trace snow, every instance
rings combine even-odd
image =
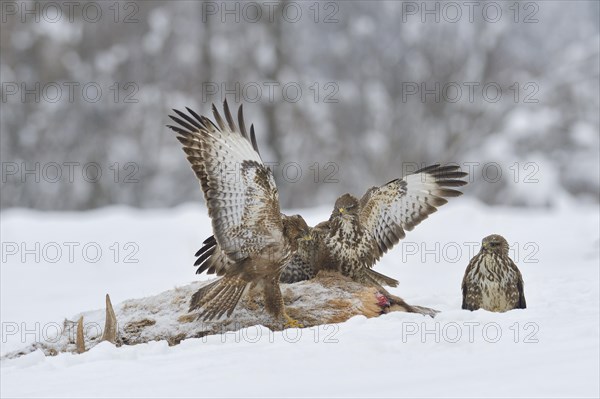
[[[213,397],[303,397],[307,396],[452,397],[599,397],[599,207],[564,201],[556,208],[543,210],[485,206],[465,196],[451,201],[419,226],[377,265],[376,270],[400,280],[400,286],[389,290],[411,303],[441,310],[436,319],[408,313],[392,313],[369,319],[358,315],[345,323],[277,332],[258,326],[224,334],[185,340],[173,347],[162,341],[116,348],[105,341],[80,356],[69,353],[46,357],[39,351],[14,359],[1,359],[1,397]],[[208,277],[194,275],[193,255],[211,229],[205,208],[189,204],[168,210],[135,210],[118,206],[84,213],[48,213],[14,209],[1,214],[2,255],[1,282],[2,355],[49,337],[53,327],[83,311],[104,308],[104,294],[109,293],[116,310],[125,299],[149,297]],[[511,254],[523,274],[528,308],[500,314],[483,311],[461,311],[460,283],[467,264],[484,235],[500,233],[512,244]],[[330,208],[287,211],[303,214],[311,226],[329,216]],[[103,253],[98,257],[91,251],[98,247]],[[55,253],[56,247],[63,249],[60,258]],[[67,245],[74,248],[71,260]],[[20,248],[34,250],[24,255]],[[88,253],[81,252],[87,243]]]

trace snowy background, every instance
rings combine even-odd
[[[1,3],[0,47],[1,264],[2,355],[37,341],[49,340],[64,318],[102,306],[107,292],[115,305],[127,299],[149,296],[207,277],[194,275],[193,255],[211,229],[199,188],[173,134],[165,128],[171,108],[191,107],[205,114],[213,102],[243,103],[248,123],[254,123],[263,158],[272,164],[285,212],[302,214],[312,226],[328,217],[335,198],[346,191],[360,196],[366,189],[432,162],[457,163],[471,175],[463,197],[455,199],[413,231],[376,268],[402,282],[392,292],[412,303],[442,310],[436,319],[399,313],[368,320],[358,317],[339,325],[274,333],[257,327],[235,334],[188,340],[172,348],[161,342],[116,349],[104,344],[84,354],[45,358],[40,352],[1,362],[1,397],[183,396],[359,396],[530,397],[599,396],[600,122],[600,7],[597,1],[473,2],[473,9],[460,2],[184,2],[51,2],[15,1]],[[511,255],[523,273],[528,309],[499,314],[461,311],[460,283],[467,264],[483,237],[492,233],[503,234],[511,245]]]
[[[413,304],[436,308],[442,312],[434,319],[414,314],[392,313],[372,320],[357,316],[342,324],[272,333],[264,328],[249,328],[240,332],[183,341],[179,346],[169,347],[165,341],[120,348],[102,344],[81,355],[67,354],[47,358],[40,352],[1,362],[2,397],[199,397],[314,397],[598,397],[599,275],[598,207],[565,205],[553,210],[529,210],[486,206],[464,196],[450,203],[408,235],[404,242],[384,257],[376,270],[400,280],[400,286],[390,290]],[[55,256],[52,248],[37,263],[32,255],[7,255],[1,271],[3,342],[3,355],[34,341],[52,341],[65,316],[71,320],[81,311],[104,308],[104,294],[110,293],[114,306],[127,299],[151,296],[195,280],[192,254],[211,228],[204,208],[190,204],[167,211],[132,211],[126,208],[112,208],[82,213],[45,213],[17,210],[3,213],[2,238],[32,247],[35,242],[57,242],[64,252],[59,262],[49,263]],[[528,309],[499,313],[461,311],[461,278],[480,237],[494,232],[503,234],[511,245],[511,254],[523,274]],[[140,250],[127,260],[114,261],[114,252],[109,249],[116,241],[121,247],[132,241]],[[302,211],[312,225],[329,216],[329,208]],[[91,249],[86,261],[82,247],[93,241],[104,251],[98,258]],[[65,242],[80,242],[69,262]]]

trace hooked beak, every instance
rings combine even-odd
[[[339,208],[338,211],[339,209],[339,213],[343,214],[345,212],[345,208]]]

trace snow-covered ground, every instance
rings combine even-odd
[[[400,280],[400,287],[390,290],[410,302],[443,311],[434,319],[413,314],[393,313],[374,319],[356,317],[343,324],[273,333],[259,326],[235,333],[188,340],[170,348],[165,341],[117,348],[105,342],[80,355],[64,354],[49,358],[38,352],[1,362],[1,397],[85,397],[314,396],[527,397],[599,397],[599,207],[564,203],[555,211],[489,207],[464,197],[452,201],[425,221],[379,263],[375,269]],[[104,294],[110,293],[114,305],[127,299],[150,296],[207,276],[194,276],[193,255],[211,229],[204,207],[188,204],[172,210],[139,211],[126,208],[110,208],[84,213],[44,213],[14,209],[1,214],[2,261],[1,289],[2,354],[24,347],[29,343],[51,338],[64,320],[82,311],[104,307]],[[502,314],[461,311],[460,283],[467,264],[481,239],[492,232],[504,235],[513,246],[511,254],[523,274],[528,308]],[[328,216],[330,208],[299,211],[314,225]]]

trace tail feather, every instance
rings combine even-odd
[[[199,319],[206,321],[221,317],[225,312],[229,317],[234,310],[242,295],[248,286],[248,283],[239,277],[224,277],[199,289],[192,297],[190,305],[190,311],[198,309],[202,310],[199,315]]]
[[[245,284],[243,285],[237,285],[231,289],[227,291],[225,298],[224,297],[223,302],[231,304],[231,306],[221,306],[219,311],[216,314],[216,318],[220,318],[224,314],[226,313],[228,318],[232,314],[236,306],[245,290],[246,286]]]
[[[398,281],[390,277],[386,276],[371,269],[367,269],[366,273],[368,278],[373,281],[380,285],[386,285],[392,287],[397,287],[399,283]]]
[[[200,288],[191,298],[189,312],[200,308],[210,301],[220,291],[219,289],[221,280],[217,280]]]

